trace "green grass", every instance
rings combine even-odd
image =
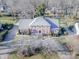
[[[43,59],[41,55],[39,54],[29,57],[26,57],[18,56],[15,54],[11,54],[10,57],[10,59]]]
[[[48,55],[45,56],[41,54],[37,54],[33,56],[29,57],[26,57],[18,56],[15,54],[10,54],[9,58],[12,59],[59,59],[58,55],[57,54],[53,54],[48,56]]]
[[[3,24],[7,23],[8,24],[13,24],[17,21],[12,19],[14,18],[6,16],[2,16],[1,18],[0,16],[0,23]]]
[[[79,59],[79,55],[78,57],[77,55],[75,59]]]

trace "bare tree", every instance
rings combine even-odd
[[[20,19],[21,18],[34,18],[36,8],[39,4],[44,3],[45,3],[46,8],[50,8],[50,10],[53,6],[57,8],[61,7],[61,9],[62,9],[66,12],[64,13],[68,13],[69,11],[69,10],[73,12],[74,11],[72,10],[77,8],[75,7],[78,3],[78,1],[76,0],[77,1],[71,0],[6,0],[8,6],[10,6],[13,12],[14,13],[18,11]],[[73,8],[72,9],[72,7],[73,7]],[[75,11],[75,13],[76,13],[76,12]]]

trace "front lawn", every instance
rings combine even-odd
[[[59,56],[57,54],[53,54],[49,56],[47,54],[46,56],[41,54],[42,53],[38,54],[28,57],[17,56],[16,54],[10,54],[9,58],[12,59],[59,59]]]
[[[79,59],[79,56],[76,56],[75,59]]]
[[[10,57],[10,59],[43,59],[41,55],[40,54],[32,56],[33,57],[26,57],[18,56],[15,54],[11,54]]]
[[[8,24],[12,24],[16,23],[16,20],[13,20],[13,17],[3,16],[1,17],[0,18],[0,23],[3,24],[7,23]]]

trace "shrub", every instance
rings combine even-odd
[[[10,30],[13,26],[13,24],[3,24],[2,27],[3,29],[7,29]]]

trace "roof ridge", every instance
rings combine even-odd
[[[35,22],[35,25],[37,21],[41,21],[39,22],[40,24],[44,24],[43,21],[45,22],[45,25],[47,25],[47,24],[50,25],[49,23],[45,20],[45,18],[42,17],[36,17],[36,18],[34,18],[34,20],[28,25],[31,26]],[[36,22],[35,22],[36,21]]]

